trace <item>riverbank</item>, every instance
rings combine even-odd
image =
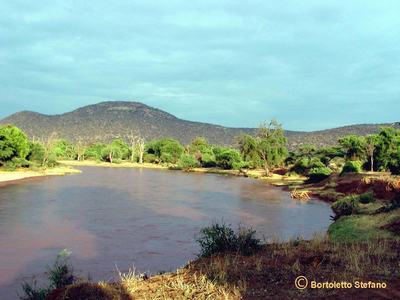
[[[344,244],[333,243],[322,237],[317,237],[309,241],[296,240],[286,243],[268,244],[252,256],[242,256],[235,253],[222,254],[207,258],[198,259],[190,263],[185,267],[174,272],[149,277],[131,272],[120,275],[119,281],[111,283],[89,283],[83,282],[53,291],[47,296],[46,300],[58,300],[75,299],[73,296],[88,297],[84,299],[108,300],[115,299],[221,299],[239,300],[284,299],[395,299],[400,297],[400,272],[396,263],[400,258],[400,243],[393,241],[372,241],[365,243]],[[346,288],[311,288],[311,280],[320,283],[346,283]],[[303,276],[308,279],[308,286],[301,286],[306,281],[298,281],[300,289],[296,288],[295,281],[298,276]]]
[[[281,186],[296,185],[303,184],[307,178],[303,176],[295,175],[289,175],[291,176],[276,174],[272,174],[269,176],[265,176],[265,170],[261,169],[253,170],[249,170],[245,172],[238,170],[226,170],[218,168],[193,168],[185,170],[179,169],[173,166],[169,166],[160,164],[144,163],[143,164],[127,162],[122,162],[117,164],[113,164],[106,162],[101,162],[85,160],[86,161],[59,161],[60,164],[68,166],[90,166],[114,168],[143,168],[156,169],[180,171],[185,172],[204,173],[224,175],[244,177],[259,179],[276,186]]]
[[[38,170],[22,169],[18,169],[15,171],[6,171],[0,170],[0,186],[2,186],[20,181],[26,179],[38,177],[53,176],[62,176],[68,174],[81,173],[81,171],[67,166],[61,166],[57,167]]]

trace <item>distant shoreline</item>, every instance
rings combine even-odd
[[[193,168],[186,170],[176,169],[164,165],[148,163],[139,164],[139,163],[124,162],[117,164],[113,164],[106,162],[101,162],[86,160],[84,161],[59,161],[60,164],[68,166],[90,166],[97,167],[120,168],[146,168],[151,169],[174,170],[178,170],[182,172],[193,173],[203,173],[225,175],[244,177],[247,177],[262,180],[273,185],[280,186],[284,186],[295,183],[304,183],[305,177],[297,176],[288,176],[273,174],[270,177],[264,176],[265,171],[261,169],[249,170],[245,173],[238,170],[226,170],[218,168]]]

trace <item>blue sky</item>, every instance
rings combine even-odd
[[[0,0],[0,117],[22,110],[32,110],[49,114],[66,112],[81,106],[107,100],[126,100],[139,101],[167,111],[181,118],[237,127],[254,127],[264,120],[276,118],[290,130],[313,130],[358,123],[374,123],[400,121],[400,1],[337,1],[222,1],[172,1],[66,1],[50,0],[32,1]]]

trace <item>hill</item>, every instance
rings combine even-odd
[[[0,124],[13,124],[21,128],[32,138],[40,138],[48,136],[55,131],[59,137],[74,141],[79,139],[88,143],[98,141],[107,142],[117,137],[125,138],[132,130],[138,132],[148,140],[165,137],[172,137],[187,145],[195,136],[202,136],[206,138],[212,143],[224,145],[232,145],[235,141],[235,137],[243,133],[254,134],[256,129],[252,128],[231,128],[205,123],[182,120],[166,112],[138,102],[130,102],[112,101],[86,106],[61,115],[46,115],[34,112],[26,111],[19,112],[0,120]],[[375,132],[385,124],[376,124],[372,125],[357,125],[313,132],[302,132],[286,131],[290,148],[294,148],[300,144],[310,143],[321,146],[334,144],[340,136],[351,134],[367,134]]]

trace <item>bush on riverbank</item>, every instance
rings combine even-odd
[[[237,233],[229,226],[224,223],[215,223],[210,226],[204,228],[200,231],[200,235],[197,239],[201,249],[199,256],[202,257],[207,257],[221,253],[232,252],[236,252],[242,255],[251,255],[261,248],[261,241],[255,237],[255,231],[249,228],[239,227]]]
[[[24,294],[19,298],[22,300],[45,300],[47,296],[51,291],[56,289],[60,289],[73,284],[76,279],[73,274],[73,270],[72,266],[69,261],[69,257],[70,253],[66,250],[62,250],[57,256],[56,260],[52,266],[48,270],[48,285],[45,287],[37,287],[36,280],[31,283],[24,282],[22,285],[22,289]]]

